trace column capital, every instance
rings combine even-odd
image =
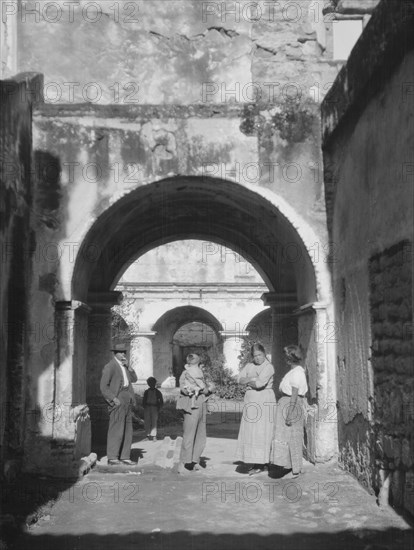
[[[131,339],[142,337],[144,337],[151,338],[156,336],[157,332],[155,331],[135,331],[130,335],[131,337]]]
[[[265,306],[269,306],[272,310],[272,314],[280,314],[282,315],[291,314],[297,305],[297,297],[295,292],[268,292],[263,294],[262,294],[261,298]]]
[[[77,300],[71,300],[69,301],[59,301],[55,302],[55,307],[56,311],[62,311],[77,310],[77,309],[87,312],[85,313],[90,313],[93,309],[87,304]]]
[[[250,335],[248,331],[232,330],[222,330],[224,331],[219,331],[220,336],[224,338],[238,338]]]
[[[293,314],[298,316],[311,312],[315,311],[326,310],[327,306],[327,302],[310,302],[312,303],[305,304],[301,306],[294,310]]]
[[[105,292],[90,292],[87,299],[89,304],[93,310],[93,312],[103,312],[101,311],[108,312],[112,307],[121,303],[123,296],[122,292],[118,291],[107,291]]]

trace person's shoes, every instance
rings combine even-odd
[[[122,459],[119,461],[123,464],[129,465],[131,466],[135,466],[136,464],[135,462],[129,459]]]
[[[108,459],[108,465],[120,465],[123,463],[120,460],[116,459]]]
[[[191,470],[188,469],[184,463],[180,463],[178,466],[177,471],[180,475],[181,474],[185,475],[190,474]]]
[[[299,478],[300,474],[299,473],[295,473],[295,474],[291,471],[289,471],[285,476],[284,474],[283,479],[295,479]]]
[[[206,468],[205,467],[203,468],[199,463],[195,463],[193,466],[193,471],[204,471],[202,470]]]
[[[265,470],[264,466],[262,466],[254,465],[253,467],[249,469],[249,473],[248,471],[249,476],[253,476],[254,475],[259,474],[265,471]]]

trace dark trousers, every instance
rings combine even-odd
[[[180,461],[184,463],[190,463],[192,462],[199,463],[200,457],[206,445],[206,403],[204,402],[196,409],[192,409],[190,413],[184,411],[183,438],[180,456]]]
[[[122,389],[118,397],[122,403],[118,406],[116,406],[109,409],[109,423],[107,441],[107,456],[108,460],[117,459],[130,459],[130,453],[133,433],[132,426],[132,400],[130,392]]]

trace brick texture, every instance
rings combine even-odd
[[[413,296],[412,287],[412,243],[403,241],[381,253],[371,257],[369,263],[372,336],[372,362],[374,373],[375,401],[374,418],[375,454],[377,468],[392,472],[391,495],[391,502],[398,506],[403,506],[413,513],[413,492],[408,490],[413,473],[414,457],[413,427],[414,413],[413,346],[412,333],[413,318],[412,305]]]

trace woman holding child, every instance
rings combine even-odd
[[[187,362],[179,380],[180,395],[177,401],[177,409],[182,410],[184,415],[183,434],[183,438],[180,456],[180,463],[178,467],[178,473],[183,474],[187,474],[191,471],[196,471],[201,469],[200,462],[201,455],[204,450],[206,442],[206,415],[205,404],[209,396],[213,390],[213,386],[207,383],[201,368],[202,362],[201,354],[194,352],[187,355]]]
[[[240,372],[238,382],[247,387],[244,399],[243,413],[239,433],[236,452],[236,457],[250,466],[249,475],[261,472],[265,469],[265,464],[269,463],[270,451],[273,436],[276,401],[273,386],[274,368],[267,358],[264,347],[260,344],[254,344],[251,349],[252,362],[247,364]]]

